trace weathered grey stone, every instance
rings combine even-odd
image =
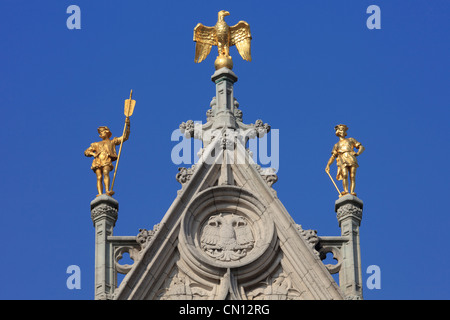
[[[114,224],[118,217],[118,202],[113,198],[105,194],[102,194],[91,201],[90,208],[91,206],[91,218],[94,224],[97,219],[104,216],[114,221]]]
[[[232,82],[233,83],[237,82],[238,78],[237,76],[232,70],[225,67],[215,71],[211,78],[212,81],[217,84],[218,81],[225,80],[225,79]]]
[[[176,177],[183,187],[159,224],[152,230],[141,229],[136,237],[119,237],[111,235],[117,217],[118,204],[111,198],[98,197],[91,204],[91,214],[96,230],[96,299],[338,299],[362,297],[357,274],[360,269],[359,252],[359,226],[362,216],[362,201],[354,197],[343,197],[336,202],[336,210],[343,234],[339,237],[318,237],[316,230],[304,230],[296,224],[271,187],[279,179],[273,170],[260,168],[252,159],[246,147],[247,139],[262,137],[270,130],[270,126],[259,120],[252,124],[243,124],[239,104],[235,98],[233,85],[238,77],[229,69],[223,68],[214,73],[211,79],[216,84],[216,95],[210,103],[211,108],[207,113],[207,123],[202,125],[188,120],[179,127],[185,136],[203,140],[203,148],[199,154],[199,161],[190,168],[180,168]],[[338,265],[326,266],[320,261],[327,252],[332,252],[338,260]],[[119,261],[125,252],[130,254],[133,264],[123,266]],[[117,273],[127,274],[119,287],[116,281]],[[339,272],[341,289],[330,274]]]
[[[360,243],[359,229],[362,217],[363,201],[352,195],[346,195],[335,201],[335,210],[337,213],[337,217],[341,231],[342,238],[346,239],[340,248],[340,257],[341,263],[339,276],[340,286],[344,293],[347,299],[362,299],[363,295],[362,291],[363,289],[361,264]]]
[[[338,212],[338,209],[347,204],[351,204],[353,206],[362,210],[363,208],[363,201],[354,195],[348,194],[341,197],[337,200],[335,202],[335,212]]]
[[[115,279],[113,257],[114,252],[111,244],[108,240],[108,237],[113,235],[113,229],[118,217],[118,202],[110,196],[104,195],[100,195],[91,202],[91,216],[95,229],[95,299],[99,300],[112,299],[116,284]]]

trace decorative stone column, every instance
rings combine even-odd
[[[211,79],[216,85],[216,104],[213,110],[213,115],[215,119],[213,129],[220,128],[231,128],[235,129],[237,126],[234,115],[234,98],[233,85],[238,79],[235,73],[231,70],[225,67],[224,67],[216,71],[211,77]]]
[[[348,194],[338,199],[335,203],[335,210],[337,214],[337,218],[341,229],[341,236],[348,241],[343,242],[341,250],[342,263],[339,275],[340,288],[344,293],[347,299],[362,299],[362,289],[363,285],[362,280],[360,244],[359,229],[362,218],[363,201],[355,196]]]
[[[112,243],[108,241],[108,237],[113,235],[113,229],[118,217],[118,202],[110,196],[104,194],[95,198],[91,203],[91,216],[95,229],[95,300],[103,300],[112,299],[113,294],[116,286],[116,278],[114,270],[113,251]]]

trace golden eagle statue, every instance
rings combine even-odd
[[[227,11],[222,10],[218,12],[218,21],[214,27],[207,27],[200,23],[194,28],[194,37],[193,39],[196,43],[195,62],[199,63],[205,59],[209,54],[213,45],[218,47],[218,51],[219,55],[215,62],[215,66],[216,70],[225,67],[232,69],[233,64],[229,52],[229,48],[234,45],[235,45],[242,58],[247,61],[251,61],[251,39],[250,27],[248,23],[244,21],[239,21],[235,26],[230,26],[224,21],[224,17],[231,14]]]

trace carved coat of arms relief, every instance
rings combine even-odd
[[[246,256],[248,252],[252,250],[255,242],[251,228],[247,220],[243,216],[226,213],[220,213],[209,217],[202,229],[200,240],[202,250],[209,256],[221,261],[236,261]]]

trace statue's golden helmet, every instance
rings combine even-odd
[[[348,127],[344,124],[340,124],[338,125],[337,125],[333,128],[336,130],[339,128],[341,128],[345,131],[349,130],[348,129]]]
[[[336,125],[334,129],[335,129],[336,133],[337,136],[338,134],[337,130],[340,129],[343,131],[343,135],[346,136],[347,134],[348,127],[344,124],[338,124],[340,125]]]
[[[98,127],[98,132],[100,135],[101,131],[106,131],[107,133],[108,138],[109,138],[113,135],[112,134],[107,126],[102,126]]]

